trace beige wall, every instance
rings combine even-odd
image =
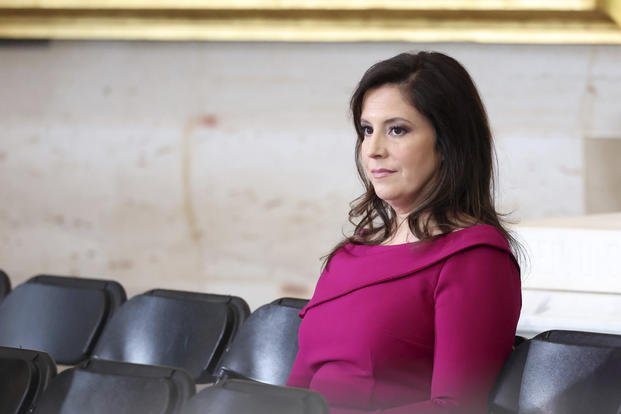
[[[588,211],[605,211],[618,207],[619,191],[619,168],[606,168],[605,183],[589,172],[599,158],[584,139],[617,140],[621,135],[621,46],[548,46],[448,44],[369,44],[46,42],[40,43],[3,43],[0,47],[0,264],[16,283],[40,272],[113,278],[123,282],[131,295],[155,286],[241,294],[253,307],[280,295],[309,296],[320,268],[320,258],[341,236],[349,201],[361,191],[353,167],[353,133],[347,113],[347,100],[362,72],[372,63],[404,50],[435,49],[452,54],[467,66],[480,88],[495,131],[500,169],[500,207],[519,219],[580,215]],[[621,156],[616,140],[605,152],[609,165]]]
[[[621,211],[621,135],[617,138],[586,139],[584,147],[585,165],[586,210],[590,213],[598,213],[614,211]],[[621,113],[621,105],[619,105]]]

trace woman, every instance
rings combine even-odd
[[[488,395],[495,378],[511,349],[521,306],[520,273],[510,245],[517,245],[501,222],[493,204],[493,143],[484,107],[470,76],[456,60],[439,53],[422,52],[415,54],[402,54],[373,65],[364,75],[352,97],[351,106],[357,137],[356,166],[367,191],[352,203],[349,220],[356,226],[353,234],[337,246],[328,257],[312,298],[300,314],[299,351],[287,384],[316,390],[327,398],[333,414],[358,413],[485,413]]]

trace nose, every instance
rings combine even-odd
[[[371,135],[367,136],[363,142],[364,152],[367,157],[376,159],[385,157],[387,152],[386,150],[385,141],[384,137],[379,133],[375,132]]]

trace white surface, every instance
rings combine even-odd
[[[621,217],[617,214],[569,220],[551,220],[546,225],[543,219],[537,227],[520,226],[517,230],[528,250],[530,262],[523,277],[523,308],[518,331],[527,335],[551,329],[565,329],[614,333],[621,334],[621,267],[619,263],[619,254],[621,250]],[[596,229],[606,217],[609,223],[610,230]]]

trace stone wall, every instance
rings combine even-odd
[[[253,308],[280,295],[309,296],[320,268],[320,259],[348,228],[345,220],[349,202],[361,191],[353,166],[354,135],[347,109],[349,96],[364,70],[374,62],[406,50],[434,49],[451,54],[467,66],[480,89],[496,135],[499,166],[499,207],[517,219],[536,219],[621,210],[621,192],[618,188],[621,127],[621,46],[582,46],[438,44],[60,42],[5,42],[0,45],[0,194],[0,264],[16,284],[37,273],[67,274],[118,279],[132,295],[153,287],[160,287],[239,294],[247,299]]]

